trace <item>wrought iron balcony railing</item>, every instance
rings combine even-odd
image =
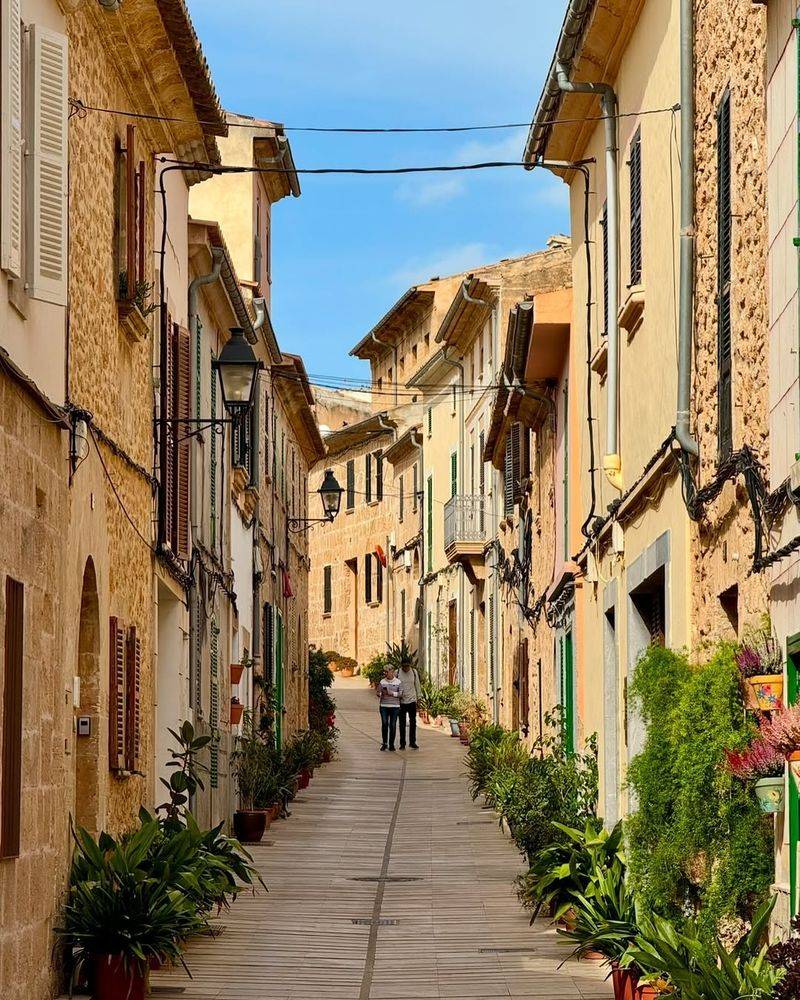
[[[486,536],[486,497],[479,495],[457,495],[450,498],[444,506],[444,546],[449,559],[482,554]]]

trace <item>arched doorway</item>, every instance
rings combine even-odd
[[[79,717],[90,717],[91,731],[90,736],[76,736],[76,776],[74,816],[76,824],[96,835],[99,831],[102,812],[100,806],[100,629],[99,606],[96,575],[93,560],[89,558],[84,569],[80,609],[77,674],[80,680],[80,708],[75,711]]]

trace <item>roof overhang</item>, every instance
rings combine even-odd
[[[424,394],[427,390],[438,391],[445,384],[457,369],[457,364],[446,357],[447,347],[442,347],[428,359],[408,381],[405,386],[410,389],[418,389]]]
[[[597,95],[562,92],[558,84],[557,67],[560,62],[567,67],[573,82],[614,82],[626,47],[646,0],[569,0],[565,18],[542,93],[535,111],[522,158],[531,165],[544,158],[560,161],[574,161],[580,159],[594,130],[602,125]]]
[[[225,293],[230,310],[237,324],[243,328],[246,337],[251,343],[256,341],[256,334],[253,328],[253,321],[246,303],[242,295],[237,275],[219,225],[215,222],[196,220],[190,218],[188,230],[189,256],[200,274],[209,274],[213,269],[214,249],[222,254],[220,283]]]
[[[393,466],[418,453],[421,444],[420,425],[414,425],[407,430],[392,446],[384,451],[384,456]]]
[[[532,320],[528,327],[528,340],[524,366],[521,373],[524,385],[557,379],[560,376],[569,347],[569,337],[571,321],[572,289],[559,289],[555,291],[537,295],[533,301]]]
[[[459,286],[457,291],[435,337],[436,342],[445,344],[453,348],[464,348],[482,328],[494,305],[496,297],[496,291],[493,286],[469,274]]]
[[[327,451],[326,444],[321,435],[314,411],[314,397],[302,358],[293,354],[283,353],[283,363],[272,365],[273,380],[276,390],[288,404],[287,408],[292,425],[297,434],[300,445],[308,464],[312,465],[324,457]]]
[[[359,422],[347,425],[331,433],[324,439],[328,454],[339,454],[357,445],[365,443],[388,433],[393,433],[397,425],[385,411],[373,415]]]
[[[267,131],[254,137],[253,143],[254,163],[260,170],[265,171],[261,174],[272,204],[288,196],[299,197],[301,193],[300,185],[289,141],[283,132],[283,126],[275,124],[272,134]]]
[[[380,356],[386,349],[396,345],[405,333],[413,329],[432,308],[435,295],[432,289],[421,289],[415,286],[407,291],[351,351],[349,355],[367,360]]]

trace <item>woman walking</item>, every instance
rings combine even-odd
[[[376,687],[376,694],[379,699],[382,739],[381,751],[395,751],[395,742],[398,720],[400,712],[400,693],[401,685],[400,681],[396,676],[394,668],[388,665],[384,668],[384,676]]]

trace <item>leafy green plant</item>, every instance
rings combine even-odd
[[[550,906],[554,919],[559,919],[573,906],[576,896],[586,895],[593,878],[618,862],[624,865],[622,850],[623,827],[620,821],[610,833],[596,817],[588,817],[583,828],[576,828],[554,823],[555,830],[564,837],[551,844],[534,857],[528,872],[517,879],[518,895],[524,907],[532,912],[532,922],[543,909]]]
[[[775,902],[773,898],[761,904],[754,914],[750,931],[729,951],[717,935],[709,942],[704,940],[696,923],[689,921],[680,929],[667,919],[656,914],[647,914],[640,906],[637,917],[639,932],[625,954],[624,963],[639,969],[647,981],[665,980],[682,1000],[739,1000],[745,998],[764,1000],[771,997],[784,972],[771,964],[767,957],[768,948],[765,942],[769,921]]]
[[[252,713],[246,712],[243,718],[242,735],[237,738],[234,749],[230,758],[232,771],[240,797],[243,809],[248,811],[258,807],[255,803],[263,801],[266,791],[265,786],[273,770],[272,747],[271,741],[267,739],[255,728]]]
[[[370,661],[361,667],[361,676],[366,678],[372,684],[376,684],[382,679],[388,660],[386,654],[376,654]]]
[[[200,775],[208,770],[199,759],[200,752],[212,741],[210,736],[197,736],[191,723],[185,720],[178,730],[168,730],[179,748],[170,750],[170,759],[165,766],[173,770],[169,779],[161,778],[161,784],[167,788],[170,797],[167,802],[158,807],[158,811],[163,812],[166,822],[180,826],[183,814],[188,810],[191,799],[199,789],[203,791],[204,785]]]
[[[466,765],[469,778],[470,789],[473,801],[485,792],[494,765],[492,751],[503,738],[505,731],[500,724],[488,723],[478,727],[473,731],[469,747],[466,756]]]
[[[408,668],[413,669],[418,669],[418,659],[417,655],[411,648],[405,639],[398,644],[387,644],[387,648],[386,661],[397,671]]]
[[[750,743],[756,730],[743,709],[734,647],[722,644],[705,665],[692,664],[686,655],[653,645],[638,663],[630,690],[631,710],[639,711],[647,729],[644,746],[628,767],[628,781],[637,805],[626,826],[632,884],[643,905],[680,924],[688,915],[697,921],[703,938],[713,939],[722,918],[732,914],[747,920],[765,896],[773,877],[772,826],[747,786],[734,779],[726,763],[726,750],[741,750]]]
[[[560,932],[577,943],[573,955],[582,956],[591,951],[598,951],[610,961],[620,962],[634,941],[638,931],[637,915],[634,897],[626,878],[626,867],[623,859],[617,855],[608,865],[596,859],[589,874],[589,878],[584,889],[571,892],[571,904],[574,915],[574,927]]]

